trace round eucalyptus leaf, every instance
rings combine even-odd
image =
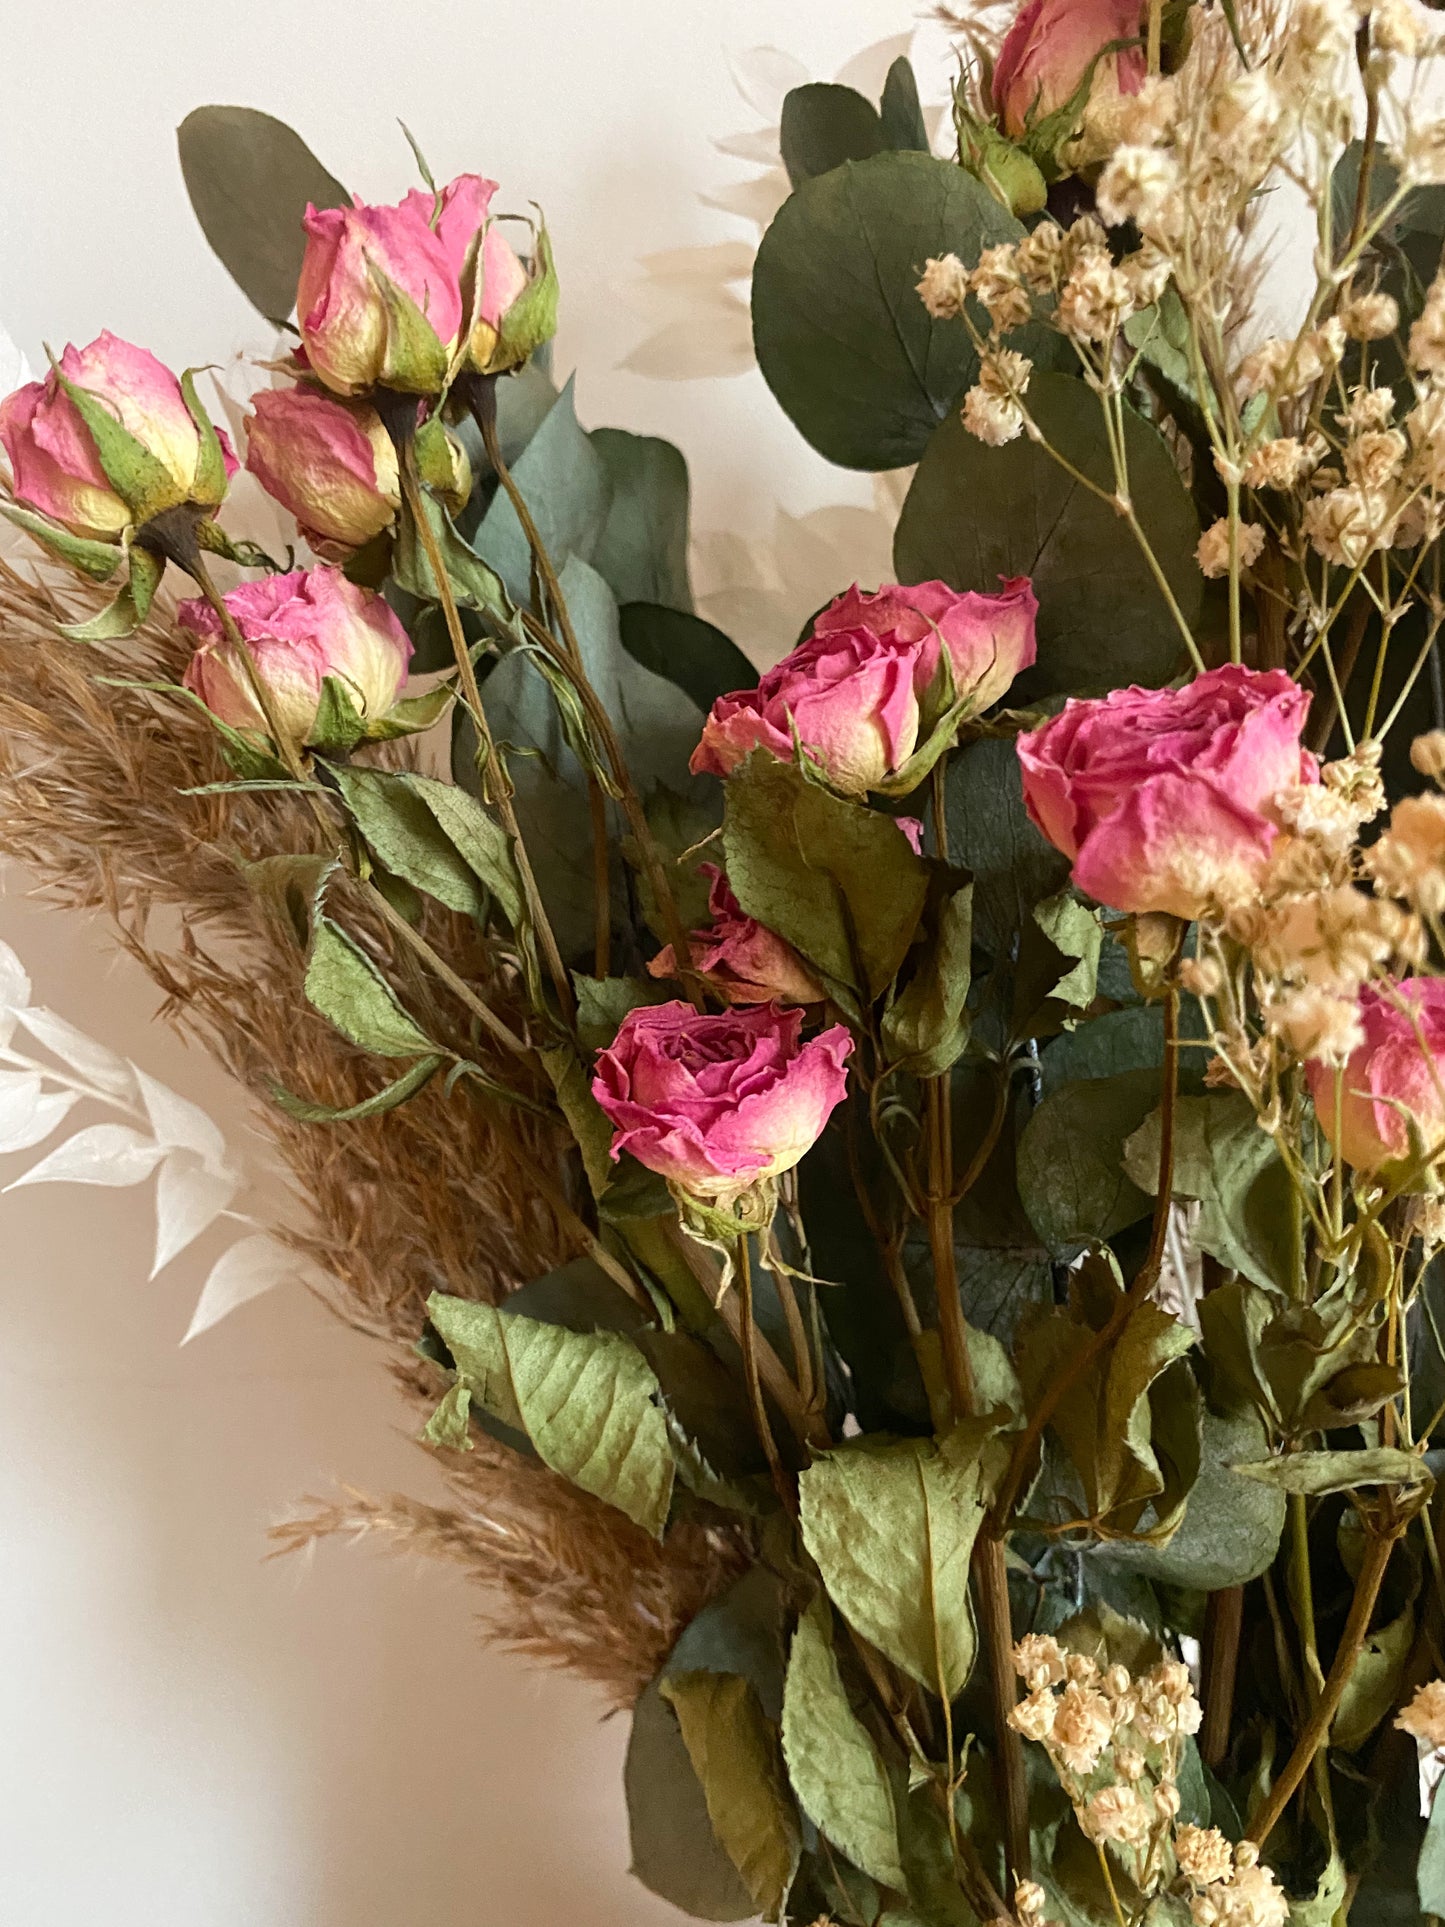
[[[1183,641],[1143,552],[1114,506],[1078,482],[1045,448],[1025,436],[992,448],[971,437],[955,414],[933,435],[905,501],[895,538],[895,568],[900,581],[912,583],[940,578],[957,589],[996,593],[1000,577],[1029,576],[1039,601],[1037,665],[1014,683],[1008,700],[1017,706],[1052,694],[1167,682],[1184,665]],[[1193,555],[1200,534],[1195,510],[1162,437],[1153,426],[1126,409],[1124,443],[1129,489],[1141,526],[1187,622],[1197,624],[1204,582]],[[1045,438],[1073,467],[1113,495],[1115,481],[1099,399],[1082,380],[1054,372],[1033,376],[1028,404]]]
[[[801,184],[779,212],[759,248],[753,276],[753,332],[759,364],[777,400],[813,447],[840,466],[877,471],[917,462],[935,429],[974,379],[978,362],[962,323],[932,319],[915,290],[926,260],[952,251],[972,265],[984,247],[1018,239],[1024,230],[975,179],[954,164],[917,152],[895,152],[847,162]]]

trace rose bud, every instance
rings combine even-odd
[[[494,220],[488,223],[481,245],[475,313],[469,340],[469,360],[478,373],[497,374],[518,366],[556,331],[556,282],[545,228],[539,231],[533,272],[529,273]],[[533,299],[526,299],[530,290],[537,290]]]
[[[592,1093],[614,1127],[613,1159],[627,1151],[691,1198],[734,1203],[743,1193],[793,1168],[818,1138],[830,1113],[844,1097],[851,1038],[845,1026],[835,1026],[802,1043],[803,1011],[770,1004],[709,1015],[676,1001],[629,1011],[612,1045],[598,1057]]]
[[[375,722],[391,711],[406,678],[413,647],[395,614],[379,595],[354,585],[336,569],[325,566],[249,580],[222,598],[243,638],[282,728],[295,743],[304,744],[316,720],[325,678],[336,677],[362,719]],[[264,731],[267,725],[244,663],[224,634],[216,611],[200,599],[181,603],[179,621],[199,642],[182,680],[220,720],[235,728]]]
[[[194,414],[179,379],[147,351],[104,332],[83,350],[69,345],[45,381],[30,382],[0,402],[0,436],[10,463],[16,500],[80,537],[113,541],[127,528],[189,501],[216,507],[237,465],[225,436],[214,430],[196,404]],[[85,414],[96,409],[123,431],[131,446],[107,450],[108,468]]]
[[[296,518],[302,535],[317,552],[344,560],[344,552],[360,547],[392,524],[400,502],[398,465],[394,447],[377,413],[363,403],[342,401],[311,387],[258,391],[247,424],[246,466],[266,491]]]
[[[918,740],[920,713],[916,688],[924,645],[921,639],[877,635],[864,626],[813,634],[761,678],[756,688],[727,694],[715,702],[690,765],[693,772],[728,776],[754,749],[761,748],[782,760],[794,759],[794,735],[838,790],[857,794],[878,786],[908,760]]]
[[[1018,675],[1035,662],[1037,602],[1028,577],[1002,578],[1002,593],[956,592],[939,580],[913,585],[886,585],[870,595],[854,587],[835,600],[814,622],[814,635],[857,629],[922,644],[918,674],[918,694],[925,695],[934,683],[940,660],[939,641],[949,653],[956,699],[968,701],[970,714],[980,713],[998,701]]]
[[[463,319],[461,275],[472,242],[483,222],[494,184],[466,174],[435,195],[412,189],[398,205],[319,209],[309,206],[303,219],[308,240],[298,283],[297,312],[307,366],[326,387],[341,395],[362,394],[379,385],[424,394],[440,392]]]
[[[1114,86],[1120,94],[1137,94],[1147,75],[1147,63],[1143,46],[1129,46],[1104,56],[1103,50],[1114,42],[1139,40],[1141,32],[1141,0],[1027,0],[1003,41],[992,75],[991,93],[994,109],[1008,135],[1017,139],[1035,130],[1041,121],[1068,105],[1092,75],[1091,89]],[[1075,129],[1060,130],[1065,140]]]
[[[786,1003],[807,1004],[821,1001],[827,993],[797,951],[781,937],[744,913],[719,867],[706,864],[699,867],[710,880],[709,909],[714,921],[709,929],[691,932],[689,948],[691,967],[708,979],[709,988],[728,1004]],[[677,975],[677,964],[672,946],[668,946],[647,964],[650,974],[661,979]]]
[[[1016,741],[1028,814],[1047,839],[1072,860],[1074,883],[1101,904],[1126,912],[1162,912],[1190,920],[1213,906],[1252,895],[1279,828],[1273,799],[1282,790],[1319,781],[1319,761],[1300,745],[1310,697],[1283,671],[1258,672],[1232,664],[1203,674],[1180,690],[1124,688],[1098,700],[1070,700],[1059,716]]]
[[[1341,1071],[1340,1106],[1336,1114],[1336,1070],[1318,1058],[1307,1063],[1306,1074],[1318,1121],[1327,1141],[1337,1146],[1343,1161],[1358,1171],[1371,1172],[1386,1164],[1409,1159],[1416,1148],[1436,1149],[1445,1135],[1445,978],[1417,978],[1363,985],[1356,1008],[1363,1038]],[[1416,1131],[1416,1147],[1411,1144],[1411,1121]]]

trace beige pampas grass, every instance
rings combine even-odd
[[[47,569],[24,575],[0,563],[0,851],[25,867],[45,897],[62,906],[104,909],[123,944],[163,991],[165,1016],[212,1052],[257,1099],[259,1116],[308,1211],[306,1228],[286,1235],[327,1273],[333,1310],[389,1347],[398,1380],[421,1418],[438,1396],[435,1376],[412,1352],[431,1290],[492,1301],[577,1252],[585,1235],[575,1207],[583,1192],[570,1139],[546,1120],[436,1082],[400,1110],[342,1126],[299,1124],[270,1101],[275,1083],[333,1107],[354,1103],[375,1088],[376,1068],[308,1008],[301,988],[305,946],[272,868],[247,868],[277,855],[320,851],[320,831],[299,798],[276,793],[193,796],[183,790],[225,776],[208,721],[178,701],[107,681],[178,680],[187,652],[161,605],[134,639],[95,646],[59,637],[55,624],[85,612],[83,591]],[[277,1532],[284,1548],[332,1534],[362,1535],[457,1561],[490,1595],[484,1618],[491,1635],[539,1659],[573,1669],[626,1705],[656,1670],[681,1626],[742,1563],[731,1529],[679,1525],[660,1547],[620,1514],[504,1448],[481,1438],[471,1455],[448,1455],[449,1509],[348,1496]],[[472,1019],[421,971],[354,892],[341,900],[349,929],[371,947],[429,1033],[512,1079],[517,1065],[491,1064]],[[448,962],[518,1029],[526,1015],[472,925],[429,903],[422,929]]]

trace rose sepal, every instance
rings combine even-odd
[[[0,501],[0,515],[47,548],[59,559],[94,581],[105,582],[114,576],[124,557],[122,543],[77,536],[62,524],[38,512],[12,502]]]
[[[58,384],[80,416],[108,484],[124,502],[138,525],[186,500],[186,492],[180,488],[170,470],[121,424],[97,396],[73,382],[62,370],[56,356],[47,348],[50,365]]]
[[[368,721],[356,706],[343,678],[327,675],[324,679],[316,718],[308,734],[308,748],[330,753],[347,753],[362,744],[394,740],[430,729],[447,710],[456,696],[452,684],[444,683],[420,696],[403,699],[382,717]]]
[[[1038,163],[1027,150],[1010,139],[994,123],[971,113],[960,95],[955,112],[961,164],[1010,212],[1020,218],[1043,211],[1047,202],[1047,184]]]
[[[369,275],[383,307],[386,323],[386,342],[379,379],[388,387],[407,394],[434,395],[443,392],[449,374],[447,349],[416,302],[372,260],[367,260]]]
[[[459,340],[458,368],[465,367],[486,377],[515,372],[556,333],[560,290],[549,232],[539,212],[527,283],[495,324],[479,317],[485,290],[483,283],[486,233],[494,223],[489,220],[479,234],[467,263],[468,317]]]
[[[198,370],[187,368],[180,376],[179,383],[183,400],[197,431],[199,442],[197,461],[189,499],[202,506],[216,508],[225,499],[229,484],[223,450],[215,425],[199,399],[194,378]]]

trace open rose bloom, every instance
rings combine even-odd
[[[806,1004],[822,1001],[825,989],[797,951],[774,932],[743,913],[722,872],[716,865],[701,865],[710,882],[709,907],[713,921],[709,928],[692,933],[689,961],[722,1000],[732,1005],[770,1002]],[[662,978],[674,976],[678,965],[669,945],[648,966],[651,975]]]
[[[1143,46],[1115,44],[1140,41],[1143,11],[1137,0],[1026,0],[1004,40],[992,76],[991,89],[995,107],[1005,131],[1016,140],[1069,104],[1092,76],[1092,85],[1128,95],[1137,93],[1147,73]]]
[[[1247,900],[1271,853],[1279,826],[1275,800],[1279,793],[1318,780],[1318,761],[1300,742],[1310,698],[1290,676],[1226,665],[1176,690],[1123,689],[1099,700],[1068,701],[1059,717],[1017,739],[1025,803],[1034,823],[1073,863],[1074,882],[1089,895],[1115,910],[1165,912],[1190,920],[1213,905]]]
[[[767,1004],[716,1015],[700,1014],[681,1001],[632,1010],[611,1046],[598,1057],[592,1093],[614,1127],[613,1157],[626,1151],[694,1198],[724,1202],[793,1168],[818,1138],[831,1112],[843,1098],[852,1038],[839,1024],[804,1042],[802,1011]]]

